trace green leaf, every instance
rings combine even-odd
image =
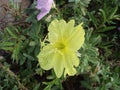
[[[90,19],[93,23],[96,28],[97,28],[98,22],[96,18],[95,16],[94,18],[94,14],[93,16],[94,12],[90,12],[89,14],[88,12],[88,15]]]
[[[111,19],[115,18],[114,17],[114,16],[118,10],[118,6],[116,6],[111,13],[109,17]]]
[[[92,37],[90,41],[91,41],[92,45],[94,46],[100,43],[102,38],[101,37],[99,34],[98,36]]]
[[[4,41],[6,42],[1,42],[0,44],[0,48],[3,47],[9,47],[14,45],[16,43],[10,42],[8,42]]]
[[[23,57],[24,56],[30,60],[34,61],[35,60],[34,57],[31,56],[25,53],[23,53]]]
[[[104,28],[99,30],[99,31],[96,32],[104,32],[108,31],[113,30],[117,27],[115,26],[108,26]]]
[[[0,47],[0,49],[2,49],[8,51],[13,51],[13,47]]]
[[[39,90],[40,86],[40,84],[39,84],[35,85],[35,86],[33,90]]]
[[[19,42],[15,45],[12,56],[13,60],[14,60],[18,61],[19,59],[19,54],[21,49],[22,43],[23,42]]]
[[[106,23],[107,19],[105,11],[103,9],[99,9],[99,10],[102,14],[103,21],[102,22],[103,24]]]
[[[17,38],[16,34],[13,32],[11,32],[13,31],[8,28],[6,28],[6,30],[13,38]]]

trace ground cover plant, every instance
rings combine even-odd
[[[21,0],[15,3],[13,0],[9,0],[10,4],[9,6],[3,6],[6,12],[10,11],[14,17],[14,21],[6,23],[2,21],[7,17],[0,18],[0,78],[0,90],[120,90],[120,0],[32,0],[30,5],[25,10],[21,10],[20,4]]]

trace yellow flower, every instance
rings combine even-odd
[[[56,75],[59,79],[61,77],[64,72],[64,75],[69,74],[67,75],[72,76],[76,74],[76,71],[75,66],[76,68],[79,64],[79,59],[77,55],[77,50],[79,50],[84,42],[84,37],[85,33],[83,28],[80,23],[78,26],[74,27],[75,22],[73,21],[75,20],[71,20],[67,23],[63,20],[53,20],[49,26],[48,29],[49,33],[48,34],[48,38],[49,44],[48,44],[42,48],[42,49],[38,56],[40,66],[45,70],[49,70],[53,68]]]

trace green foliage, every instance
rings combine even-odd
[[[43,89],[46,90],[63,90],[63,88],[61,84],[61,81],[59,79],[55,79],[49,82],[44,82],[42,83],[46,85],[47,86]]]
[[[112,0],[111,2],[108,0],[65,0],[67,1],[59,0],[55,0],[56,4],[56,9],[53,8],[50,13],[41,20],[37,22],[36,17],[39,12],[35,9],[36,1],[30,7],[25,10],[25,14],[29,16],[24,20],[22,24],[18,23],[17,25],[13,24],[6,27],[4,31],[0,31],[0,50],[4,50],[6,52],[4,56],[4,60],[0,58],[0,90],[65,90],[65,87],[73,87],[70,89],[83,90],[119,90],[120,88],[120,41],[119,43],[120,37],[120,33],[117,29],[120,25],[120,5],[119,0]],[[40,68],[38,64],[37,56],[40,51],[40,47],[42,46],[41,40],[42,42],[48,33],[47,29],[49,24],[54,18],[60,19],[62,18],[68,21],[71,19],[75,19],[77,25],[82,22],[86,32],[85,37],[85,43],[79,51],[80,60],[80,64],[77,68],[78,72],[76,76],[64,78],[65,77],[59,78],[61,79],[56,78],[55,73],[51,70],[49,71],[45,71]],[[72,81],[69,80],[73,77]],[[78,77],[82,77],[77,80]],[[12,3],[13,7],[15,5]],[[0,51],[0,56],[2,55]],[[50,19],[49,14],[51,17]],[[68,83],[66,84],[63,83]]]
[[[86,39],[84,44],[80,52],[81,52],[81,63],[79,68],[80,70],[80,72],[87,72],[91,71],[91,69],[96,67],[99,63],[99,61],[98,54],[99,56],[98,48],[95,47],[95,45],[96,45],[101,41],[101,37],[99,36],[95,37],[97,36],[91,36],[92,34],[92,30],[89,29],[86,33]]]
[[[9,70],[9,65],[7,63],[4,63],[4,66],[0,63],[0,90],[9,90],[10,88],[11,90],[16,90],[19,89],[19,82],[13,73]],[[4,66],[5,66],[5,67]]]
[[[69,2],[75,2],[76,5],[74,6],[76,6],[75,9],[78,8],[80,8],[82,14],[85,15],[86,15],[87,10],[86,12],[87,9],[86,9],[90,3],[91,0],[69,0]]]

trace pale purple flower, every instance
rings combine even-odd
[[[37,20],[41,20],[45,15],[49,13],[52,6],[53,0],[37,0],[37,6],[36,7],[39,11],[40,9],[40,12],[37,16]]]

